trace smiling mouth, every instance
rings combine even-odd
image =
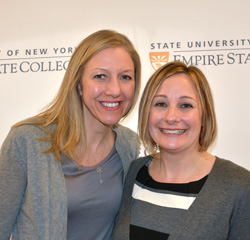
[[[161,132],[171,134],[181,134],[185,132],[185,130],[173,130],[161,129]]]
[[[116,102],[112,103],[108,102],[100,102],[103,106],[112,108],[116,107],[120,105],[120,102]]]

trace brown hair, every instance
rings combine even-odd
[[[170,62],[161,67],[151,76],[146,85],[142,95],[139,107],[139,116],[138,125],[139,135],[148,153],[152,154],[156,154],[157,145],[151,137],[148,130],[148,121],[150,109],[153,98],[163,81],[165,81],[167,78],[176,74],[183,73],[190,77],[198,93],[201,104],[202,110],[202,126],[200,134],[199,143],[199,151],[206,151],[209,146],[211,145],[215,138],[217,133],[217,127],[215,111],[214,107],[214,103],[211,90],[208,82],[201,70],[194,66],[188,66],[181,62]]]
[[[77,89],[77,85],[81,78],[85,65],[93,56],[101,51],[101,50],[112,47],[123,47],[130,55],[134,63],[135,79],[135,86],[134,99],[131,107],[124,117],[126,117],[135,104],[139,94],[141,82],[141,65],[139,56],[129,39],[122,34],[111,30],[100,30],[90,35],[81,42],[75,50],[71,58],[59,91],[54,100],[47,106],[46,110],[35,116],[27,121],[22,122],[15,125],[16,126],[23,124],[30,124],[30,123],[38,125],[47,131],[50,137],[41,139],[42,140],[51,142],[52,146],[44,152],[52,152],[56,154],[56,159],[60,159],[60,154],[61,152],[68,156],[79,164],[78,158],[76,154],[77,147],[80,142],[85,150],[85,132],[83,124],[84,118],[82,107],[81,99],[79,96]],[[48,127],[56,122],[57,127],[55,132],[51,132]]]

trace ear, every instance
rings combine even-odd
[[[82,90],[82,86],[80,82],[78,82],[77,87],[78,93],[81,97],[83,95]]]

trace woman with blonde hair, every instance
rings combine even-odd
[[[92,34],[83,40],[75,50],[71,58],[59,91],[56,97],[42,113],[18,123],[13,127],[2,145],[0,159],[0,191],[1,195],[0,212],[0,239],[8,239],[12,234],[12,239],[97,239],[111,239],[111,233],[119,209],[122,193],[123,183],[132,160],[138,156],[139,146],[137,135],[129,129],[120,125],[119,121],[128,115],[134,106],[140,89],[141,66],[139,57],[131,42],[126,36],[111,30],[102,30]]]
[[[141,99],[139,109],[139,121],[138,125],[140,137],[149,155],[133,161],[126,179],[121,207],[117,222],[114,231],[113,240],[127,239],[136,240],[162,239],[177,240],[207,240],[216,239],[245,240],[250,238],[250,172],[230,161],[212,155],[207,150],[214,140],[217,132],[216,119],[212,94],[207,80],[201,70],[194,66],[188,66],[180,62],[170,62],[157,70],[148,81]]]

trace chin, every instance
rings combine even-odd
[[[175,146],[177,145],[173,146],[174,145],[169,146],[170,145],[166,146],[167,145],[163,146],[162,145],[162,149],[165,149],[166,151],[173,152],[177,152],[181,150],[181,147],[179,146]]]
[[[112,120],[106,121],[102,121],[103,124],[107,126],[112,126],[118,123],[119,123],[120,119],[118,120]]]

